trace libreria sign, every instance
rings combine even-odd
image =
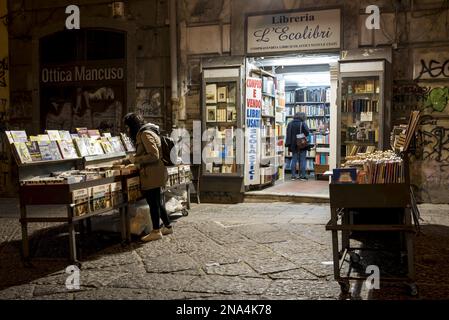
[[[255,53],[294,51],[321,50],[328,49],[339,49],[341,41],[341,14],[340,9],[327,10],[304,12],[294,12],[266,15],[249,16],[247,22],[247,53]]]

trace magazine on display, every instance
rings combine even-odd
[[[50,141],[39,141],[38,144],[39,148],[42,158],[42,160],[47,161],[53,160],[52,158],[52,154],[50,150]]]
[[[124,146],[127,152],[135,152],[136,150],[134,145],[130,137],[129,137],[125,134],[124,133],[120,133],[121,138]]]
[[[51,141],[57,141],[61,140],[61,137],[58,130],[46,130],[46,132],[48,135],[48,136]]]
[[[66,159],[74,159],[78,158],[78,155],[74,144],[71,139],[70,141],[68,141],[62,140],[57,142],[61,153],[63,158]]]
[[[9,143],[12,144],[14,143],[14,141],[10,131],[5,131],[5,134],[7,138]]]
[[[49,145],[49,149],[51,154],[52,159],[50,160],[61,160],[63,159],[57,143],[56,141],[50,141]]]
[[[69,131],[66,131],[62,130],[60,131],[59,132],[59,133],[61,140],[66,141],[72,141],[72,137]]]
[[[10,131],[13,141],[14,142],[26,142],[28,141],[28,137],[25,131]]]
[[[78,137],[74,139],[73,139],[75,146],[77,150],[78,155],[81,157],[89,156],[89,151],[87,142],[85,138],[82,138]]]
[[[121,137],[110,137],[109,140],[113,148],[115,153],[121,153],[126,151],[120,138]]]
[[[19,164],[23,164],[32,162],[32,158],[25,142],[15,142],[13,143],[14,149],[14,153],[16,156],[17,161]]]
[[[111,154],[115,153],[115,151],[111,143],[107,137],[102,137],[100,143],[101,145],[105,154]]]
[[[127,189],[128,201],[131,202],[135,201],[141,197],[140,186],[140,178],[138,177],[135,177],[127,179]]]
[[[109,191],[109,185],[99,185],[101,186],[97,186],[90,188],[91,207],[90,205],[91,212],[92,211],[96,211],[108,208],[108,202],[107,198]],[[109,198],[109,202],[110,204],[110,200]]]
[[[33,162],[36,161],[42,161],[42,155],[41,155],[39,147],[38,142],[34,141],[30,141],[25,143],[27,147]]]

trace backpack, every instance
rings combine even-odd
[[[172,161],[171,156],[171,151],[175,148],[175,144],[172,138],[171,138],[167,136],[160,136],[161,142],[162,155],[161,159],[165,166],[173,166],[176,164]]]
[[[296,136],[296,145],[298,150],[303,150],[307,148],[308,146],[308,142],[307,138],[302,132],[303,123],[301,121],[300,130],[300,134]]]

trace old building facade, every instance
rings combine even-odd
[[[246,57],[246,25],[248,14],[316,9],[316,0],[261,0],[255,1],[233,0],[193,0],[171,1],[177,5],[177,36],[175,42],[177,46],[177,90],[180,100],[172,101],[171,86],[169,0],[131,0],[124,2],[124,15],[113,16],[111,2],[91,0],[78,1],[81,12],[81,29],[75,40],[84,44],[84,51],[62,54],[65,48],[61,39],[68,39],[65,29],[66,1],[9,1],[8,29],[9,35],[10,102],[5,114],[7,127],[24,129],[32,133],[39,131],[47,120],[62,124],[61,115],[67,109],[74,127],[73,115],[78,115],[79,124],[93,120],[79,110],[91,109],[97,117],[121,107],[111,122],[127,111],[141,109],[169,132],[173,125],[192,129],[193,121],[201,118],[200,98],[201,94],[201,65],[204,59],[215,57]],[[449,203],[449,109],[447,105],[449,98],[449,74],[448,70],[449,48],[449,28],[447,24],[448,7],[445,1],[404,0],[392,1],[358,1],[329,0],[322,1],[319,9],[340,8],[342,13],[341,46],[339,53],[358,51],[369,58],[375,48],[392,52],[392,123],[406,109],[422,109],[425,116],[420,127],[418,148],[412,163],[412,181],[416,186],[418,196],[423,202]],[[82,68],[117,68],[123,71],[123,78],[106,81],[70,81],[62,84],[65,90],[61,90],[61,80],[56,80],[53,87],[42,81],[43,67],[57,74]],[[366,29],[366,7],[376,4],[381,11],[380,30]],[[43,114],[50,109],[52,114],[48,120]],[[97,100],[108,100],[100,105]],[[70,95],[70,102],[63,99]],[[2,181],[9,180],[2,175]]]

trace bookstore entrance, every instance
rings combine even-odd
[[[331,137],[336,136],[337,110],[337,81],[331,81],[331,72],[335,71],[336,75],[339,58],[339,53],[328,53],[324,54],[292,54],[280,56],[258,57],[247,58],[247,79],[258,78],[262,80],[262,97],[260,151],[260,183],[247,186],[247,194],[282,195],[324,198],[328,198],[328,176],[324,174],[336,166],[337,151],[336,140]],[[309,145],[305,160],[305,172],[301,172],[301,166],[298,160],[287,146],[288,125],[293,121],[298,113],[305,117],[305,122],[309,130],[308,141]]]

